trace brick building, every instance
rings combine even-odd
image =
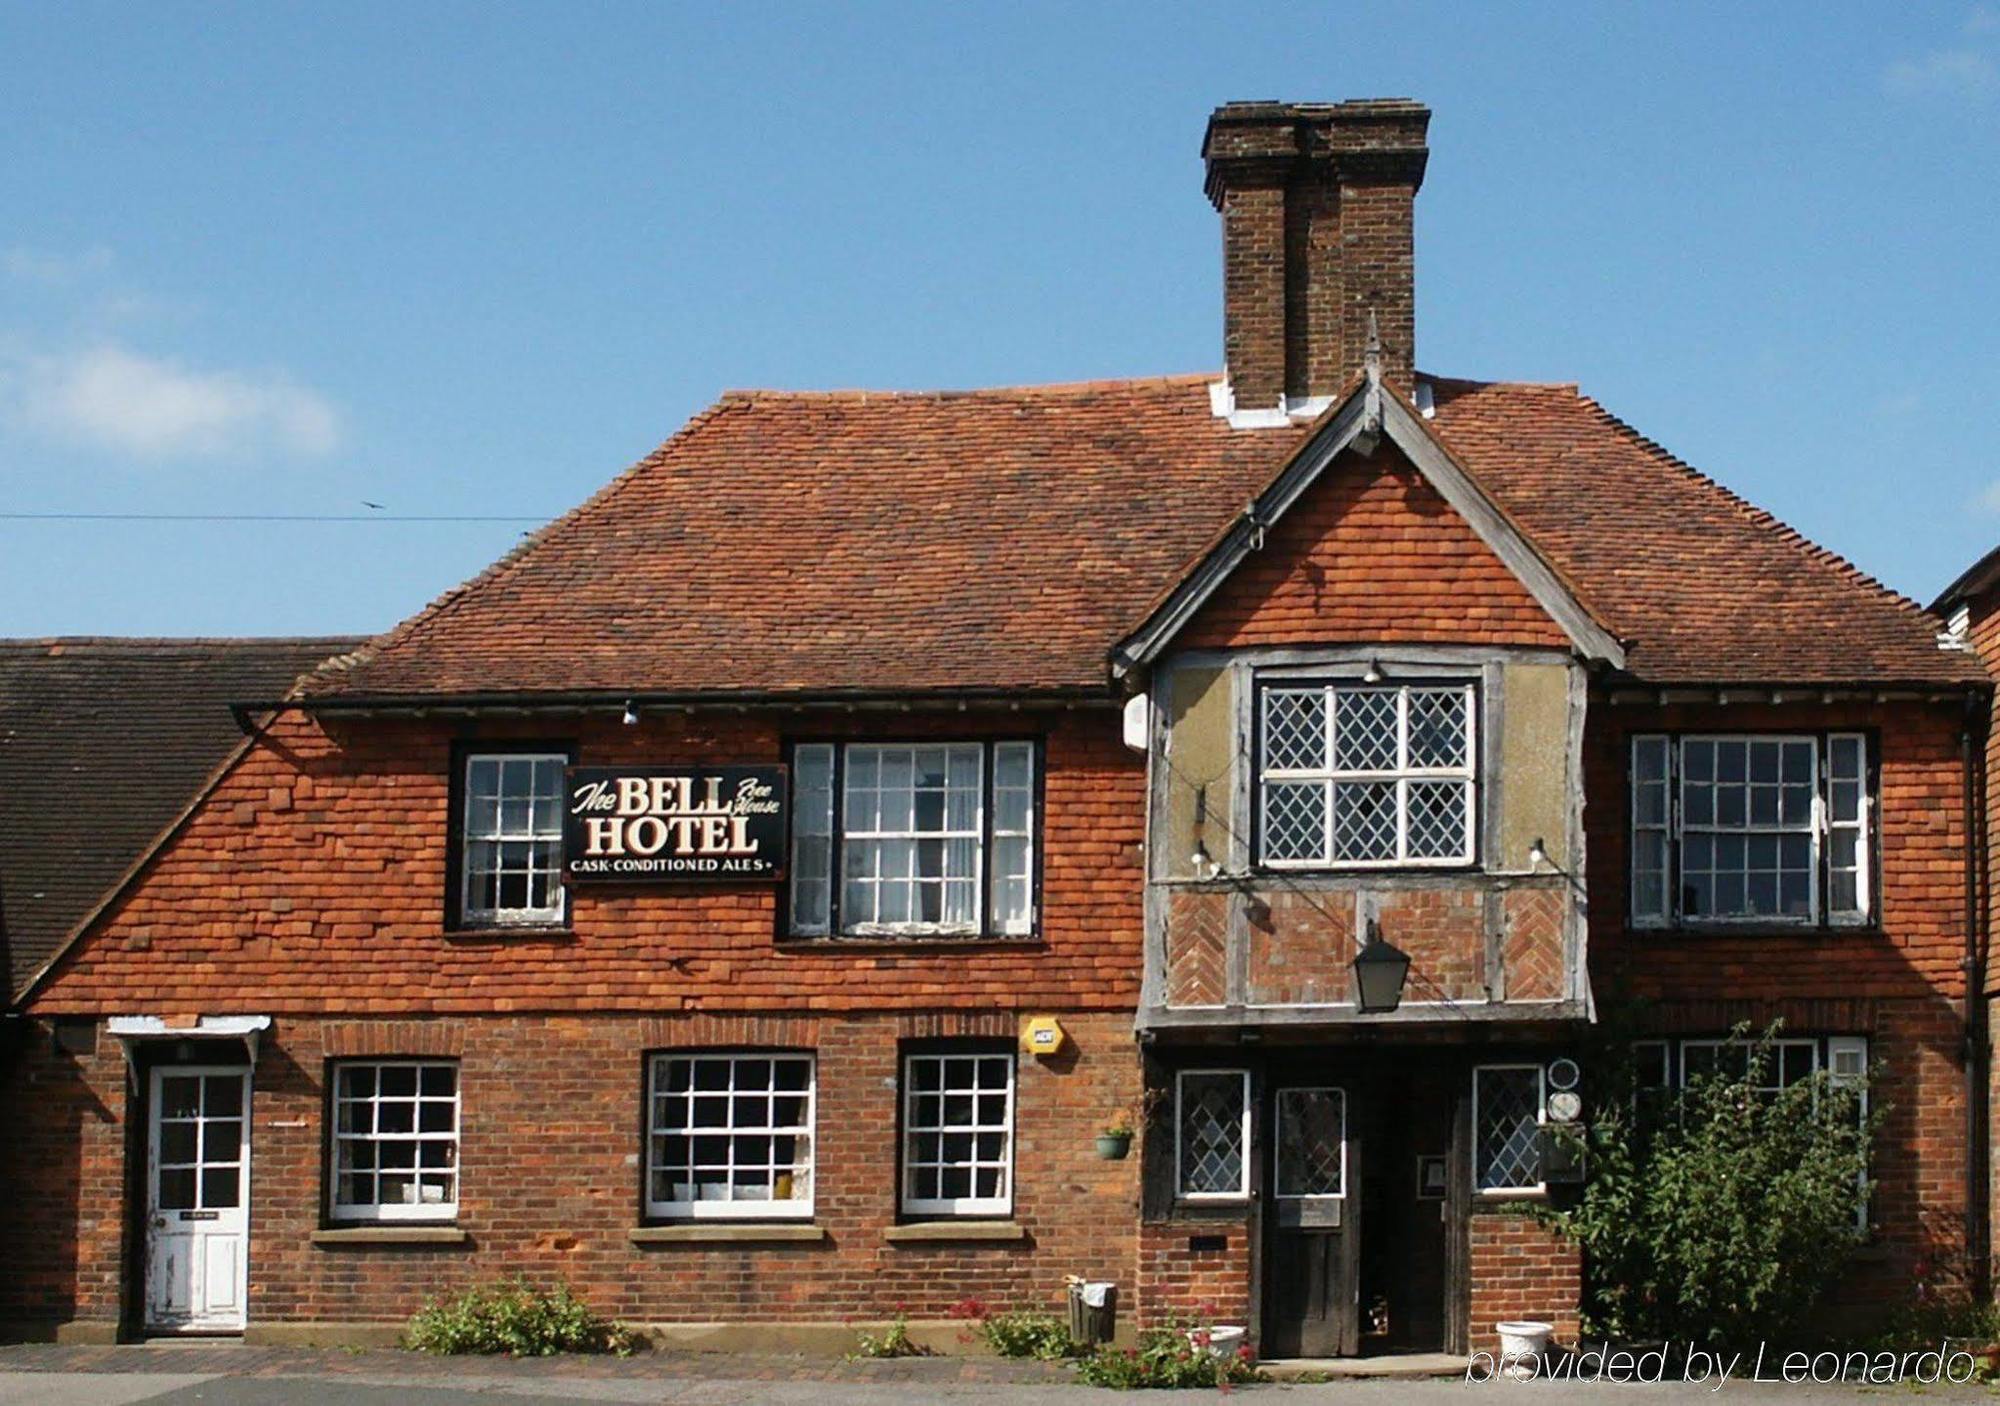
[[[281,697],[247,699],[244,749],[20,999],[31,1032],[10,1067],[2,1317],[70,1335],[234,1330],[271,1340],[351,1335],[398,1322],[427,1294],[511,1271],[565,1277],[602,1309],[688,1342],[781,1332],[833,1344],[901,1309],[922,1327],[961,1303],[1051,1305],[1069,1272],[1117,1282],[1126,1323],[1211,1305],[1279,1356],[1467,1347],[1511,1315],[1577,1322],[1578,1258],[1511,1207],[1561,1190],[1541,1129],[1578,1111],[1578,1050],[1600,999],[1647,995],[1661,1079],[1699,1065],[1739,1018],[1787,1017],[1789,1068],[1881,1066],[1890,1112],[1865,1292],[1894,1296],[1933,1264],[1984,1264],[1974,1105],[1984,1078],[1965,1029],[1969,786],[1991,689],[1924,613],[1669,456],[1571,387],[1446,379],[1416,372],[1412,210],[1428,156],[1424,107],[1384,101],[1219,108],[1202,153],[1224,245],[1224,374],[956,393],[730,393],[590,500],[490,569]],[[1096,1135],[1126,1118],[1141,1128],[1130,1157],[1099,1156]]]

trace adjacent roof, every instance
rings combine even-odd
[[[705,692],[801,693],[1105,689],[1109,651],[1204,560],[1251,500],[1276,482],[1316,428],[1233,429],[1210,412],[1209,375],[950,393],[731,393],[582,506],[308,687],[313,695],[367,698],[534,693]],[[1916,606],[1680,462],[1568,386],[1430,379],[1436,440],[1595,622],[1623,643],[1629,673],[1657,683],[1982,683],[1977,661],[1935,647],[1936,624]]]
[[[0,935],[10,992],[18,990],[192,799],[198,789],[244,739],[229,710],[231,700],[282,693],[305,671],[358,641],[342,638],[192,639],[0,639]]]

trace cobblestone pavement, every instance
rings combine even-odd
[[[657,1353],[628,1358],[439,1359],[398,1352],[259,1348],[230,1344],[0,1347],[0,1406],[430,1406],[552,1406],[564,1402],[668,1403],[672,1406],[878,1406],[885,1402],[987,1403],[991,1406],[1078,1406],[1087,1401],[1204,1400],[1210,1392],[1102,1394],[1076,1383],[1062,1366],[981,1358],[937,1358],[853,1362],[795,1355]],[[1238,1390],[1275,1406],[1336,1402],[1352,1406],[1472,1406],[1488,1393],[1515,1402],[1541,1398],[1613,1402],[1634,1399],[1643,1406],[1718,1400],[1706,1383],[1634,1386],[1496,1382],[1482,1385],[1455,1380],[1351,1380],[1327,1383],[1272,1383]],[[1929,1400],[1992,1399],[1983,1388],[1863,1387],[1731,1383],[1723,1399],[1800,1406],[1857,1402],[1905,1392]]]

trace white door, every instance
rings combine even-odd
[[[247,1135],[251,1075],[244,1067],[155,1067],[151,1073],[146,1258],[146,1325],[149,1330],[194,1332],[237,1331],[244,1327],[247,1280],[249,1161]]]

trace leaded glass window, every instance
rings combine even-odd
[[[1540,1131],[1544,1109],[1544,1072],[1540,1065],[1479,1066],[1474,1072],[1474,1183],[1479,1191],[1541,1191]]]
[[[1261,694],[1260,836],[1262,862],[1277,867],[1383,867],[1464,864],[1473,860],[1476,799],[1475,689],[1470,685],[1393,685],[1268,686]]]
[[[1182,1070],[1176,1077],[1176,1154],[1178,1195],[1187,1199],[1243,1198],[1248,1195],[1249,1074],[1242,1070]]]

